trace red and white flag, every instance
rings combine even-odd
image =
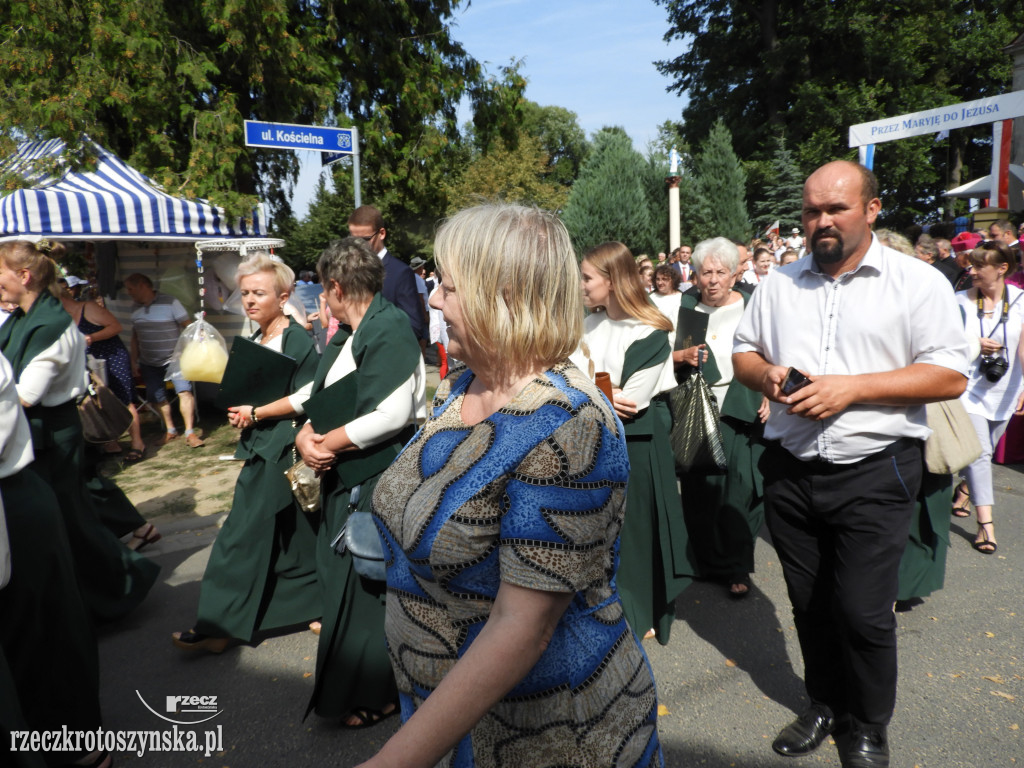
[[[991,201],[1000,209],[1008,209],[1009,205],[1008,180],[1013,119],[993,123],[993,144],[991,174]]]

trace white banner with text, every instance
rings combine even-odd
[[[1024,117],[1024,91],[1016,91],[1002,95],[874,121],[851,126],[849,130],[849,147],[856,147],[946,131],[1020,117]]]

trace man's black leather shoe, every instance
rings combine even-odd
[[[831,734],[835,727],[835,719],[827,709],[817,706],[812,706],[796,720],[785,727],[779,734],[772,745],[773,750],[780,755],[789,756],[798,756],[812,752]]]
[[[844,768],[889,768],[889,751],[885,731],[855,731],[852,735],[848,746],[841,755],[841,761]]]

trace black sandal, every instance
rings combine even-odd
[[[727,587],[728,593],[730,597],[737,600],[746,598],[750,593],[752,584],[748,574],[744,576],[732,579],[728,582]]]
[[[371,727],[399,713],[400,709],[398,703],[393,703],[391,709],[387,711],[380,710],[376,710],[366,707],[358,707],[353,709],[346,715],[342,718],[341,727],[352,730],[362,729]],[[348,717],[355,717],[360,721],[356,724],[349,724],[345,722]]]
[[[141,460],[144,456],[144,448],[143,450],[132,448],[126,453],[125,453],[122,460],[127,463],[133,463]]]
[[[231,642],[231,638],[215,637],[200,634],[193,629],[188,631],[172,633],[172,642],[177,648],[188,651],[205,651],[218,654],[227,649]]]
[[[961,481],[954,490],[953,502],[962,494],[964,500],[958,505],[952,506],[952,514],[959,518],[966,518],[971,515],[970,508],[970,500],[969,491],[965,481]]]
[[[130,549],[136,552],[140,551],[145,547],[161,540],[162,535],[153,524],[147,522],[147,526],[142,535],[133,532],[131,538],[125,545]]]
[[[991,540],[985,526],[993,525],[993,521],[989,521],[984,523],[978,522],[979,535],[984,535],[984,539],[976,540],[972,543],[973,548],[979,552],[988,555],[994,554],[997,549],[997,543]]]

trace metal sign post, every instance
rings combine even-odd
[[[322,153],[322,164],[326,166],[349,155],[353,156],[353,176],[355,207],[361,207],[361,188],[359,156],[358,129],[314,126],[244,120],[246,146],[268,148],[317,151]]]

